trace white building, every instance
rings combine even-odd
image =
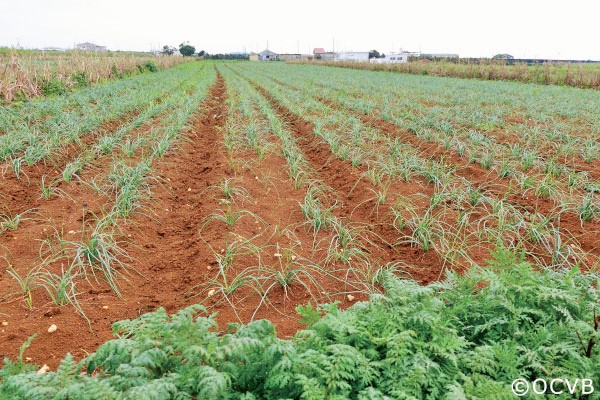
[[[446,58],[451,58],[451,59],[455,58],[459,58],[459,55],[454,53],[422,53],[418,56],[421,58],[435,59]]]
[[[397,53],[391,52],[393,53],[386,54],[385,57],[379,58],[374,58],[369,61],[372,63],[379,63],[379,64],[383,63],[387,64],[404,63],[408,62],[408,57],[413,54],[407,52]]]
[[[107,50],[106,46],[103,46],[97,45],[93,43],[86,42],[84,43],[80,43],[75,46],[77,50],[87,51],[102,52],[107,51]]]
[[[370,62],[369,61],[369,52],[336,52],[334,58],[335,60],[344,61]]]
[[[258,52],[258,57],[260,61],[270,61],[277,60],[278,58],[278,54],[274,52],[267,49],[266,49],[259,53]]]
[[[46,51],[66,51],[66,49],[64,48],[52,46],[48,47],[45,47],[41,50]]]

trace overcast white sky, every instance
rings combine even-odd
[[[465,57],[490,57],[498,53],[508,53],[518,58],[600,59],[600,2],[596,0],[543,1],[539,0],[417,0],[385,1],[381,0],[347,1],[305,0],[301,1],[235,0],[188,1],[180,0],[0,0],[0,46],[22,46],[26,48],[39,48],[47,46],[72,47],[74,43],[87,41],[107,46],[112,50],[148,50],[166,45],[176,45],[187,40],[199,50],[204,49],[210,53],[240,51],[262,51],[268,45],[275,52],[309,52],[316,46],[330,51],[335,42],[335,50],[378,50],[383,53],[402,49],[411,51],[456,53]]]

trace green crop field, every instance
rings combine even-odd
[[[302,64],[194,61],[76,88],[62,94],[25,99],[0,107],[0,330],[0,353],[6,356],[0,375],[0,399],[510,399],[512,381],[556,378],[600,382],[600,308],[598,288],[600,261],[600,92],[593,89],[430,76]]]

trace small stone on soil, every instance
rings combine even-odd
[[[48,333],[52,333],[54,332],[58,329],[56,325],[54,324],[52,324],[48,329]]]
[[[44,364],[37,372],[37,374],[43,374],[47,373],[50,369],[50,367],[48,365]]]

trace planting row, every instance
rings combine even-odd
[[[0,232],[0,251],[8,273],[18,285],[3,283],[2,290],[6,295],[22,297],[29,308],[34,308],[34,299],[42,299],[36,289],[44,289],[56,305],[73,304],[84,316],[84,311],[77,298],[80,285],[107,284],[116,295],[121,296],[119,280],[126,277],[129,258],[121,248],[122,233],[120,227],[122,221],[129,218],[150,196],[149,185],[154,179],[153,166],[173,145],[198,109],[215,77],[214,69],[199,65],[187,72],[192,78],[175,84],[174,90],[157,103],[152,98],[138,99],[141,110],[115,127],[93,136],[93,141],[81,144],[77,156],[67,161],[62,170],[51,166],[35,186],[26,174],[22,180],[6,180],[7,184],[0,192],[0,196],[6,199],[2,213],[2,228]],[[31,207],[24,211],[14,212],[24,206]],[[137,96],[144,96],[146,92],[139,92]],[[26,238],[15,242],[16,237]],[[186,69],[194,64],[185,64]],[[30,202],[22,205],[24,199]]]

